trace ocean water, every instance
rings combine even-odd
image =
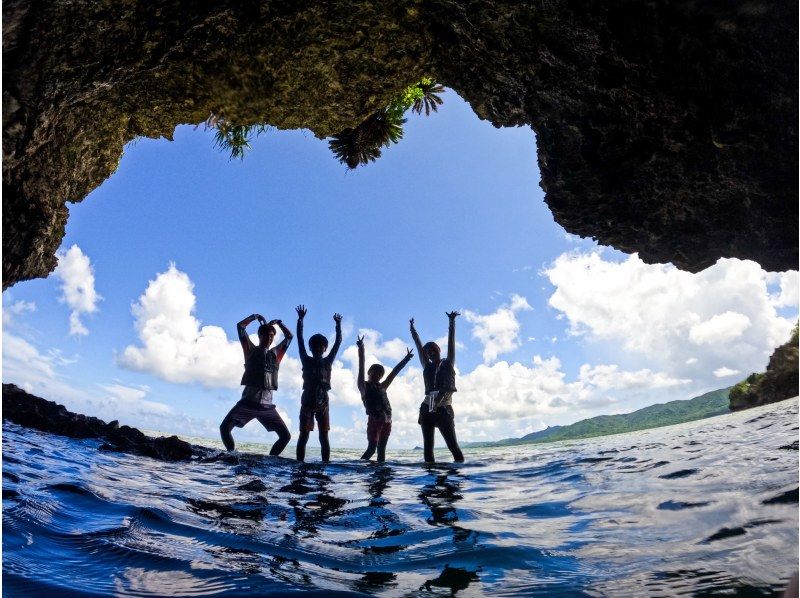
[[[142,457],[97,451],[98,441],[68,439],[3,423],[3,595],[12,596],[130,595],[134,596],[277,595],[316,590],[320,595],[573,596],[775,595],[798,566],[798,404],[795,400],[672,427],[589,440],[534,446],[466,451],[468,464],[424,466],[417,451],[390,452],[387,465],[361,463],[356,451],[333,450],[333,464],[307,463],[253,454],[241,455],[239,462],[165,463]]]

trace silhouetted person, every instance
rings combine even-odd
[[[434,435],[437,427],[453,456],[455,462],[463,462],[464,458],[457,441],[454,425],[454,414],[452,406],[452,394],[456,392],[454,363],[455,357],[455,320],[459,313],[454,311],[447,313],[449,323],[447,357],[442,360],[440,347],[434,342],[428,342],[423,347],[414,325],[414,319],[410,319],[410,329],[423,369],[423,377],[426,396],[420,408],[418,421],[422,430],[424,446],[424,458],[426,462],[434,462]]]
[[[303,386],[300,414],[300,431],[296,451],[297,461],[304,461],[306,446],[310,432],[314,430],[314,420],[318,423],[322,462],[328,462],[330,458],[330,448],[328,434],[330,428],[329,417],[329,396],[332,366],[342,340],[341,327],[342,316],[337,313],[333,316],[336,326],[336,336],[334,344],[328,355],[324,356],[328,346],[328,339],[320,334],[314,334],[309,340],[310,357],[306,351],[303,336],[303,320],[307,312],[305,306],[301,305],[296,308],[298,316],[297,327],[298,343],[302,366]]]
[[[273,391],[278,390],[278,379],[279,365],[294,335],[284,326],[281,320],[273,320],[268,323],[260,314],[252,314],[237,324],[237,331],[245,359],[245,369],[241,382],[244,387],[241,398],[226,416],[220,426],[220,431],[223,443],[228,451],[234,450],[235,446],[231,432],[234,426],[241,428],[255,417],[269,431],[278,433],[278,439],[270,450],[270,455],[279,455],[291,439],[291,434],[272,402]],[[255,346],[250,339],[245,328],[256,319],[261,323],[258,329],[259,345]],[[279,326],[284,336],[282,342],[270,349],[270,345],[276,333],[275,324]]]
[[[368,416],[367,431],[368,446],[361,459],[369,460],[377,449],[377,462],[385,462],[385,451],[391,431],[392,412],[387,393],[388,388],[394,379],[410,360],[413,356],[412,350],[407,350],[407,355],[397,364],[384,381],[380,382],[386,370],[381,364],[373,364],[367,372],[367,381],[364,377],[365,356],[364,351],[364,336],[357,338],[359,364],[357,385]]]

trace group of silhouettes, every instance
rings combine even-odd
[[[241,383],[244,387],[241,398],[226,416],[220,426],[222,441],[228,451],[233,451],[235,446],[231,432],[234,427],[241,427],[256,418],[267,430],[278,433],[278,439],[271,448],[270,455],[280,455],[290,440],[291,434],[273,403],[273,392],[277,390],[280,364],[293,338],[291,331],[278,318],[269,321],[255,313],[237,323],[237,332],[243,350],[245,361]],[[452,398],[455,391],[455,321],[459,313],[455,311],[446,314],[449,321],[447,356],[443,358],[440,347],[433,341],[422,345],[414,324],[414,318],[410,319],[410,330],[423,370],[425,397],[420,407],[418,422],[422,429],[425,462],[434,462],[434,433],[439,430],[456,462],[463,462],[464,458],[456,438]],[[322,462],[330,461],[330,447],[328,433],[330,428],[329,395],[333,365],[342,341],[341,314],[335,313],[336,339],[328,353],[328,338],[321,334],[314,334],[308,340],[309,354],[306,350],[303,334],[303,323],[308,309],[301,305],[296,308],[298,318],[296,327],[302,370],[303,386],[299,418],[299,434],[296,451],[297,461],[304,461],[309,434],[318,425]],[[369,461],[377,449],[377,461],[384,461],[387,443],[391,432],[392,410],[387,391],[393,380],[414,356],[411,349],[384,379],[385,369],[381,364],[373,364],[365,371],[364,336],[357,338],[359,363],[357,385],[367,416],[367,448],[361,458]],[[258,346],[251,341],[245,329],[256,319],[260,324],[258,331]],[[271,346],[278,326],[285,337],[276,346]]]

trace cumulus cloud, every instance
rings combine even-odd
[[[82,314],[92,313],[97,310],[97,303],[103,298],[96,293],[94,273],[89,259],[76,244],[65,251],[59,251],[56,255],[58,259],[58,264],[53,274],[60,279],[62,295],[59,300],[70,308],[70,335],[88,336],[88,331],[81,319]]]
[[[620,262],[605,260],[599,251],[563,253],[543,273],[556,288],[548,303],[568,319],[570,335],[613,343],[629,354],[648,360],[677,379],[690,378],[711,385],[715,380],[709,375],[723,366],[731,370],[748,371],[763,370],[773,349],[788,339],[794,320],[782,317],[775,311],[778,303],[796,308],[797,301],[788,290],[797,273],[772,274],[765,272],[754,262],[723,258],[713,266],[697,274],[681,271],[671,265],[647,265],[635,254]],[[781,284],[781,295],[770,293],[769,286],[777,281]]]
[[[728,377],[735,375],[742,373],[740,370],[733,369],[723,366],[713,371],[714,376],[718,378]]]
[[[706,344],[711,345],[729,342],[741,336],[750,327],[751,323],[750,318],[743,314],[730,311],[724,313],[715,315],[706,321],[693,325],[689,331],[689,337],[691,341],[697,344]]]
[[[520,346],[519,334],[520,324],[517,318],[517,313],[521,311],[527,311],[532,309],[525,298],[515,293],[509,303],[501,306],[495,312],[483,315],[469,310],[464,310],[464,315],[467,321],[473,324],[472,337],[483,343],[483,358],[485,363],[491,363],[497,360],[499,355],[513,351]]]
[[[776,278],[779,285],[779,292],[771,297],[773,304],[776,308],[789,307],[796,307],[800,298],[800,278],[797,271],[790,271],[781,273],[775,273],[771,276]]]
[[[528,364],[502,361],[479,365],[470,372],[459,372],[454,406],[457,416],[459,437],[465,441],[476,441],[523,435],[543,428],[547,425],[562,424],[604,413],[629,411],[657,401],[691,396],[686,386],[690,381],[647,369],[626,371],[613,364],[583,365],[575,379],[569,380],[558,357],[535,356]],[[421,443],[417,418],[423,391],[422,371],[416,358],[395,380],[388,391],[393,408],[393,430],[389,447],[415,446]],[[405,343],[399,339],[384,340],[377,331],[362,328],[359,333],[365,335],[366,366],[378,362],[390,370],[405,353]],[[350,396],[332,396],[332,407],[350,408],[354,424],[336,431],[338,445],[357,446],[361,443],[366,422],[357,392]],[[357,349],[353,344],[342,352],[341,384],[355,388],[355,374],[357,366]]]
[[[141,345],[128,345],[116,360],[121,366],[131,370],[150,373],[164,380],[177,383],[197,382],[207,387],[238,387],[242,369],[242,352],[238,340],[229,340],[224,329],[218,326],[203,326],[194,315],[196,299],[194,293],[194,285],[187,274],[178,270],[174,264],[170,264],[167,270],[150,281],[144,293],[132,307],[132,312],[135,317],[135,326]]]

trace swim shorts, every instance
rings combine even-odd
[[[323,404],[312,407],[301,406],[299,420],[300,418],[300,432],[309,432],[315,429],[314,423],[315,419],[321,431],[330,431],[329,414],[329,406],[327,402]]]
[[[390,420],[387,422],[383,416],[376,416],[370,415],[368,416],[367,431],[367,437],[369,442],[379,443],[383,439],[388,439],[391,432],[392,425]]]

